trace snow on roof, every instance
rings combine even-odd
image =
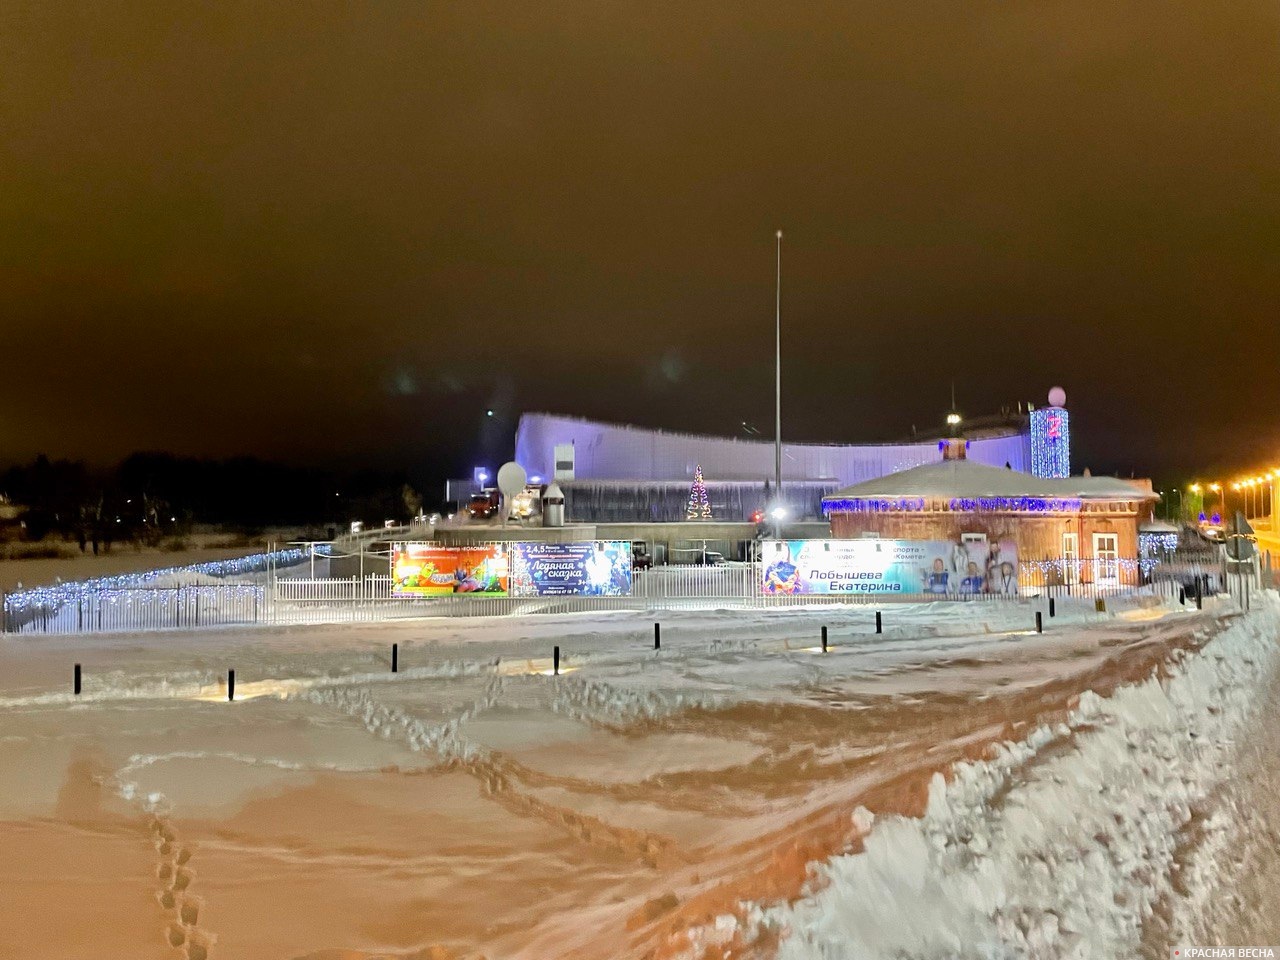
[[[1028,473],[985,465],[967,460],[951,460],[916,467],[846,487],[824,498],[824,502],[847,500],[904,498],[1026,498],[1107,500],[1158,499],[1157,495],[1125,480],[1113,477],[1076,476],[1065,478],[1040,478]]]

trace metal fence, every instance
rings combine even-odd
[[[223,625],[373,622],[407,618],[514,616],[611,610],[748,609],[818,605],[878,605],[943,601],[997,603],[1025,598],[1072,597],[1090,599],[1146,593],[1165,597],[1207,595],[1233,586],[1221,564],[1168,560],[1152,566],[1136,560],[1053,560],[1020,562],[1016,593],[925,593],[773,594],[762,589],[762,566],[758,562],[662,566],[634,571],[630,596],[553,596],[517,597],[471,594],[406,598],[392,596],[390,573],[345,577],[286,576],[273,570],[263,583],[223,582],[168,586],[66,585],[58,590],[4,597],[0,627],[11,635],[190,629]],[[309,564],[294,569],[308,575]]]
[[[14,602],[15,598],[5,598],[3,613],[3,632],[13,634],[50,633],[76,633],[190,629],[207,626],[262,623],[268,620],[266,588],[255,584],[225,583],[159,587],[114,588],[82,592],[70,598],[29,603]]]

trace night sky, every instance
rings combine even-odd
[[[2,2],[0,33],[0,464],[39,453],[110,462],[137,448],[213,457],[247,453],[284,461],[407,464],[443,475],[507,445],[521,410],[546,410],[690,431],[736,433],[745,419],[772,435],[773,230],[784,228],[784,435],[790,440],[881,441],[938,424],[951,399],[973,414],[1065,386],[1076,432],[1076,465],[1144,474],[1280,461],[1280,10],[1273,1],[843,2],[510,3]]]

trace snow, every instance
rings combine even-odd
[[[1227,761],[1254,714],[1257,688],[1276,667],[1280,606],[1272,599],[1261,613],[1237,622],[1197,654],[1183,658],[1166,679],[1154,678],[1122,689],[1106,700],[1086,691],[1066,724],[1039,727],[1021,743],[1005,743],[991,760],[957,765],[949,782],[935,774],[924,818],[891,817],[873,823],[860,854],[839,857],[820,867],[814,879],[821,890],[793,905],[759,913],[761,924],[787,931],[779,956],[785,960],[858,956],[870,960],[881,957],[1093,958],[1136,955],[1141,944],[1143,925],[1170,890],[1179,834],[1223,779],[1235,772]],[[1215,878],[1202,875],[1191,878],[1186,904],[1203,906]]]
[[[1108,477],[1077,476],[1062,478],[1041,478],[1025,472],[991,466],[968,460],[951,460],[914,467],[843,488],[825,498],[833,501],[864,498],[930,497],[980,498],[985,497],[1020,497],[1122,499],[1159,499],[1156,495],[1124,480]]]
[[[662,612],[662,651],[652,650],[652,614],[626,612],[211,630],[2,641],[0,765],[23,774],[0,779],[0,845],[15,852],[0,873],[0,956],[65,959],[91,934],[102,956],[173,958],[434,956],[640,957],[687,933],[701,944],[733,944],[781,925],[798,931],[783,949],[819,951],[839,929],[818,904],[843,884],[839,857],[790,913],[762,893],[796,896],[806,860],[785,851],[829,847],[870,829],[867,868],[889,891],[930,891],[920,942],[953,922],[985,934],[990,908],[1005,909],[1038,871],[1014,855],[1035,842],[1039,805],[1064,787],[1043,778],[1063,748],[1111,722],[1112,700],[1073,699],[1088,686],[1108,693],[1136,663],[1158,663],[1211,637],[1230,608],[1215,600],[1203,612],[1136,599],[1113,602],[1108,612],[1064,600],[1042,634],[1034,633],[1035,603],[933,603],[885,608],[885,634],[874,634],[874,606]],[[922,778],[987,743],[1010,739],[994,759],[931,787],[927,831],[869,798],[880,785],[907,774]],[[1126,732],[1164,724],[1176,706],[1151,693],[1118,698]],[[1041,913],[1012,918],[1026,943],[1063,943]],[[959,877],[986,859],[979,899],[935,869],[943,856]],[[1139,867],[1163,853],[1118,832]],[[1128,782],[1113,800],[1164,809]],[[987,826],[981,814],[1001,797],[1002,829]],[[1088,806],[1086,769],[1067,800]],[[70,692],[71,663],[84,666],[84,693]],[[226,702],[226,670],[237,670],[237,700]],[[887,945],[890,931],[871,925],[862,934]],[[550,676],[552,647],[560,646],[562,676]],[[760,903],[742,916],[722,907],[740,901]],[[38,912],[49,901],[61,904],[56,923]],[[389,672],[391,643],[399,643],[400,673]],[[1034,723],[1044,710],[1062,716],[1046,727]],[[817,646],[823,625],[829,627],[830,653]],[[1024,778],[1045,794],[1012,790]],[[1083,885],[1063,860],[1053,869]],[[1092,765],[1111,777],[1104,750]],[[1069,817],[1042,822],[1066,832]]]

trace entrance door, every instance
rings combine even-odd
[[[1069,585],[1079,583],[1079,557],[1078,532],[1064,532],[1062,536],[1062,553],[1064,582]]]
[[[1112,533],[1094,533],[1093,538],[1093,547],[1096,569],[1096,581],[1100,583],[1113,583],[1118,581],[1118,534]]]

